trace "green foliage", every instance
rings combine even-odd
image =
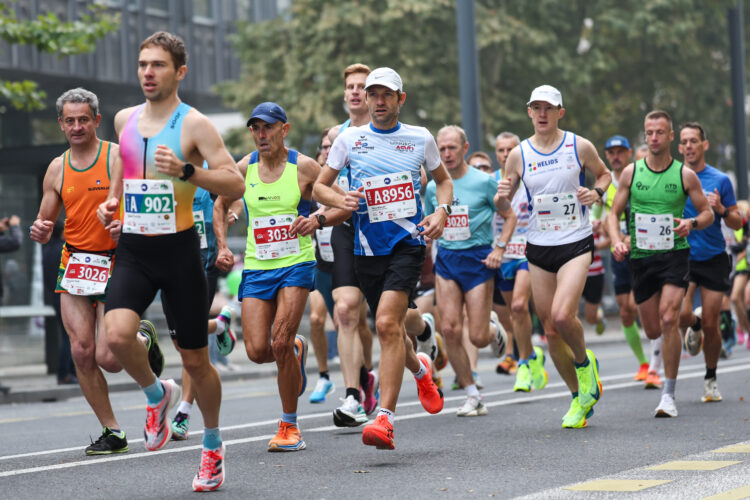
[[[506,129],[525,137],[532,132],[525,105],[531,90],[538,85],[549,83],[561,89],[567,113],[560,125],[588,138],[601,148],[607,137],[618,132],[628,136],[633,144],[639,143],[644,114],[653,108],[664,108],[672,114],[676,124],[689,120],[701,120],[714,144],[709,161],[716,162],[718,144],[732,142],[727,9],[737,4],[734,0],[564,0],[538,0],[530,3],[511,0],[479,0],[475,1],[480,71],[482,127],[487,138],[481,149],[492,150],[491,137]],[[223,83],[218,89],[228,105],[247,113],[259,102],[270,100],[285,106],[291,122],[290,144],[307,145],[310,152],[321,129],[343,121],[343,68],[355,62],[395,68],[403,77],[407,99],[401,114],[404,122],[424,125],[434,132],[442,125],[461,122],[454,0],[294,0],[288,14],[270,21],[240,26],[235,40],[244,73],[240,81]],[[228,145],[247,151],[253,148],[248,132],[239,129],[228,136]]]
[[[82,15],[77,21],[62,21],[52,12],[41,14],[32,20],[18,20],[10,2],[0,0],[0,39],[12,44],[31,45],[41,52],[55,54],[62,57],[94,51],[96,41],[117,30],[119,23],[118,16],[106,14],[101,6],[89,6],[87,14]],[[29,111],[43,108],[46,94],[37,88],[36,84],[30,81],[12,82],[0,79],[0,96],[18,109]]]

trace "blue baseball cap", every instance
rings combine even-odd
[[[265,102],[256,106],[253,110],[247,122],[247,126],[250,127],[251,123],[254,119],[260,119],[268,123],[275,123],[279,121],[283,123],[287,123],[287,116],[283,108],[277,104],[272,102]]]
[[[623,147],[627,149],[631,149],[629,142],[627,138],[621,135],[616,135],[611,137],[607,140],[605,145],[605,149],[608,149],[612,147]]]

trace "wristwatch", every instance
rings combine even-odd
[[[506,249],[507,245],[507,243],[506,242],[498,241],[495,246],[498,248],[502,249]]]
[[[692,227],[693,229],[697,228],[698,223],[697,222],[696,218],[693,217],[693,218],[688,219],[691,221]]]
[[[324,214],[317,214],[316,217],[318,221],[320,228],[323,228],[325,225],[327,220]]]
[[[595,186],[594,191],[596,191],[600,198],[600,199],[604,197],[603,196],[605,192],[602,188],[598,187],[596,187]]]
[[[440,204],[436,207],[439,208],[443,208],[446,213],[446,215],[451,215],[452,211],[450,204]]]
[[[190,163],[185,163],[182,167],[182,172],[183,174],[179,179],[183,181],[187,181],[194,173],[195,171],[195,167]]]
[[[721,218],[727,218],[730,212],[728,208],[726,206],[723,214],[720,215]]]

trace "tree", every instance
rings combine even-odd
[[[96,41],[118,28],[118,16],[106,15],[100,6],[89,6],[89,13],[74,21],[62,21],[52,12],[37,16],[35,20],[18,20],[12,2],[0,1],[0,38],[11,44],[33,45],[39,51],[55,54],[61,57],[94,51]],[[16,109],[28,111],[38,110],[44,107],[45,92],[39,89],[36,83],[30,80],[18,81],[8,81],[0,78],[0,98],[10,102]]]

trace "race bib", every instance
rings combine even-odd
[[[674,246],[674,239],[673,234],[674,222],[672,214],[635,214],[636,242],[637,248],[644,250],[671,250]]]
[[[72,295],[88,296],[93,295],[104,295],[110,274],[111,257],[86,253],[72,253],[69,259],[61,282],[61,286]]]
[[[193,211],[194,225],[198,234],[200,238],[200,248],[204,249],[208,248],[207,242],[205,222],[204,218],[203,211]]]
[[[334,256],[333,249],[331,245],[331,241],[332,227],[324,227],[324,228],[316,230],[316,239],[320,255],[323,261],[328,262],[334,262]]]
[[[413,186],[412,177],[409,172],[401,172],[397,173],[366,178],[363,182],[369,218],[370,222],[378,222],[411,217],[417,213],[417,206]]]
[[[259,260],[266,260],[280,258],[289,255],[300,253],[299,238],[295,235],[290,235],[289,230],[290,226],[297,217],[291,214],[284,215],[260,217],[253,218],[252,223],[253,236],[255,243],[255,257]]]
[[[469,224],[469,209],[468,205],[464,205],[460,206],[451,206],[452,212],[447,218],[442,237],[445,241],[463,241],[469,239],[471,235]]]
[[[527,239],[524,235],[514,235],[508,243],[505,251],[503,257],[516,260],[525,258],[526,245]],[[496,242],[499,241],[499,237],[500,236],[496,237]]]
[[[122,232],[126,233],[147,234],[170,234],[176,232],[175,204],[173,183],[167,180],[137,179],[139,180],[123,180],[124,212]]]
[[[539,195],[534,196],[537,225],[537,228],[542,231],[554,231],[575,229],[581,226],[581,212],[579,200],[574,192],[569,193],[564,193]]]

